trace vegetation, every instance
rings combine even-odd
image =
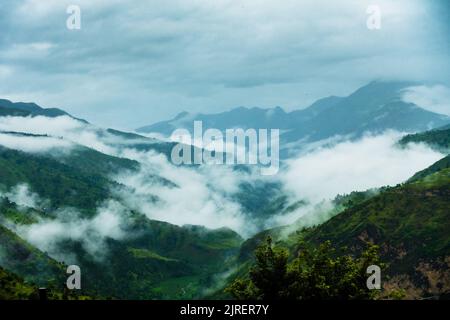
[[[411,178],[410,177],[409,182],[412,182],[419,181],[427,177],[431,176],[431,175],[440,171],[443,170],[450,168],[450,155],[449,155],[444,158],[438,161],[431,166],[417,173]],[[442,177],[445,178],[445,176],[441,174]]]
[[[27,300],[35,297],[37,289],[35,286],[30,285],[26,283],[20,278],[14,274],[11,273],[0,267],[0,300]]]
[[[120,158],[104,154],[95,150],[81,146],[77,146],[68,154],[57,155],[55,158],[64,164],[84,174],[96,176],[100,175],[106,178],[123,171],[128,170],[132,171],[139,169],[139,163],[136,161],[124,158]]]
[[[201,297],[203,290],[213,284],[215,275],[226,270],[228,258],[236,254],[242,241],[238,234],[228,229],[208,230],[204,228],[187,226],[183,227],[175,226],[165,222],[152,221],[141,215],[135,214],[131,219],[131,223],[127,232],[136,236],[119,241],[110,239],[107,244],[107,251],[103,258],[107,264],[93,260],[91,255],[87,254],[78,243],[68,243],[61,249],[75,254],[84,271],[85,277],[85,285],[91,290],[101,295],[109,295],[117,298],[128,299],[185,299]]]
[[[27,281],[34,283],[41,286],[47,286],[53,283],[63,283],[65,276],[65,272],[63,264],[56,261],[49,257],[46,253],[42,252],[22,239],[12,231],[1,225],[0,226],[0,242],[1,266],[19,275]]]
[[[111,182],[103,176],[98,174],[89,174],[81,172],[73,167],[48,157],[29,154],[19,151],[8,149],[0,146],[0,182],[4,188],[9,189],[20,183],[25,183],[29,185],[33,191],[39,194],[43,199],[47,199],[51,201],[52,208],[70,207],[75,207],[80,209],[91,210],[96,207],[97,203],[108,198],[110,194],[110,190]]]
[[[320,225],[295,230],[295,226],[266,230],[244,242],[238,234],[228,229],[211,230],[194,226],[177,226],[164,222],[150,220],[139,212],[131,212],[124,227],[128,237],[120,240],[106,238],[104,254],[95,257],[85,249],[81,241],[69,240],[58,243],[57,248],[61,255],[75,260],[82,267],[83,287],[94,295],[126,299],[188,299],[204,297],[205,289],[217,286],[217,275],[232,268],[238,271],[231,276],[227,292],[238,299],[376,299],[375,291],[368,291],[365,286],[367,265],[386,262],[383,277],[384,288],[379,297],[408,298],[443,296],[450,291],[450,167],[450,160],[447,156],[401,185],[336,197],[331,219]],[[51,207],[38,209],[22,208],[6,199],[0,199],[0,259],[0,299],[26,299],[35,297],[36,285],[51,288],[51,298],[72,298],[62,289],[66,278],[65,261],[57,261],[19,237],[8,224],[29,225],[44,217],[50,219],[54,218],[53,209],[71,206],[78,208],[85,217],[95,213],[95,208],[102,201],[113,197],[110,190],[120,186],[109,180],[109,174],[125,170],[138,170],[139,164],[131,160],[108,156],[84,147],[76,148],[72,154],[33,155],[0,147],[0,190],[8,190],[20,183],[26,183],[43,198],[50,200]],[[262,220],[275,212],[288,212],[305,204],[301,200],[286,209],[287,201],[277,184],[241,184],[241,192],[236,198],[242,205],[247,214],[261,215]],[[148,143],[140,144],[141,136],[135,136],[137,148],[152,148]],[[78,298],[86,298],[93,295],[82,293]]]
[[[40,299],[39,292],[39,288],[35,285],[27,282],[18,276],[0,267],[0,300],[36,300]],[[46,288],[46,298],[49,300],[91,300],[94,298],[98,299],[99,298],[81,293],[77,290],[70,290],[61,287],[60,289],[54,287]]]
[[[248,279],[236,279],[226,290],[238,299],[260,299],[264,300],[297,299],[303,300],[316,299],[372,299],[376,297],[377,291],[368,289],[366,284],[367,278],[367,267],[371,265],[381,265],[378,254],[378,246],[371,245],[357,258],[344,254],[339,254],[328,240],[315,248],[310,247],[301,242],[296,250],[298,256],[290,262],[288,250],[272,246],[272,239],[268,237],[267,242],[259,246],[255,251],[256,263],[250,270]]]
[[[379,246],[380,259],[386,263],[383,281],[385,288],[381,296],[389,298],[401,297],[412,298],[442,296],[450,292],[450,238],[448,232],[450,228],[450,169],[442,164],[442,160],[423,171],[420,178],[416,178],[404,184],[395,187],[383,188],[376,192],[370,192],[366,194],[354,193],[350,195],[337,197],[334,203],[343,208],[343,211],[322,224],[311,228],[300,229],[287,235],[289,228],[278,228],[264,231],[243,243],[239,256],[239,275],[233,275],[230,280],[247,274],[254,260],[252,252],[261,244],[268,235],[273,237],[279,245],[294,253],[299,239],[310,247],[317,247],[329,241],[339,248],[348,248],[344,255],[361,256],[368,242]],[[228,291],[239,297],[245,296],[246,292],[255,293],[249,284],[240,280],[234,284],[233,291]],[[282,255],[274,256],[281,259]],[[243,296],[239,296],[240,289]]]
[[[237,252],[242,241],[238,234],[228,229],[210,230],[200,227],[189,226],[179,227],[163,222],[150,220],[140,213],[133,212],[127,221],[127,234],[133,235],[122,240],[106,239],[105,250],[101,257],[94,257],[86,251],[81,241],[68,240],[55,244],[55,249],[60,253],[59,257],[68,257],[79,264],[83,271],[83,287],[99,295],[127,299],[184,298],[199,297],[206,286],[213,283],[214,275],[225,270],[227,259]],[[119,171],[138,170],[138,162],[106,155],[82,146],[74,148],[70,154],[35,155],[0,147],[0,190],[6,191],[20,183],[28,184],[31,190],[39,194],[43,199],[48,199],[50,205],[40,210],[19,207],[5,198],[0,199],[0,251],[7,258],[0,264],[28,281],[47,287],[53,285],[57,287],[64,283],[66,276],[63,263],[57,262],[19,237],[15,232],[3,226],[4,222],[20,225],[27,225],[38,222],[40,218],[51,219],[56,218],[54,208],[75,207],[86,217],[95,214],[96,207],[104,200],[114,197],[109,190],[123,187],[115,184],[109,179],[109,175]],[[188,282],[175,291],[173,283],[176,278]],[[172,182],[160,180],[161,183],[169,184]]]
[[[208,230],[206,228],[189,226],[179,227],[163,222],[149,220],[141,214],[135,213],[130,217],[127,233],[133,235],[122,240],[107,239],[103,252],[95,257],[85,249],[81,241],[67,240],[59,243],[57,249],[61,256],[67,256],[82,268],[83,290],[99,296],[127,299],[198,298],[206,287],[213,284],[215,274],[225,271],[228,258],[236,253],[242,241],[238,234],[228,229]],[[2,266],[31,282],[40,286],[56,288],[61,291],[66,278],[65,265],[54,260],[22,239],[12,231],[0,224],[0,254],[6,258],[1,261]],[[0,210],[0,219],[6,219],[22,224],[28,224],[32,218],[36,219],[44,213],[39,212],[21,211],[11,202],[4,200]]]
[[[439,151],[450,152],[450,125],[448,125],[434,130],[413,134],[407,135],[400,140],[399,143],[401,146],[405,146],[410,143],[423,143],[427,144],[435,149]]]

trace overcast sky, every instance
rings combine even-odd
[[[346,95],[373,79],[390,79],[409,80],[450,86],[449,45],[449,1],[403,0],[346,0],[338,1],[298,0],[167,0],[150,1],[87,0],[0,0],[0,97],[18,101],[33,101],[45,107],[58,107],[98,125],[130,129],[172,117],[180,111],[213,113],[239,106],[282,107],[288,110],[305,107],[318,98],[330,95]],[[67,8],[71,3],[81,7],[81,30],[70,30],[66,28]],[[381,30],[369,30],[366,26],[367,6],[377,4],[381,10]]]

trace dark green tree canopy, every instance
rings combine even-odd
[[[237,279],[225,290],[238,299],[276,300],[281,299],[299,300],[314,299],[374,299],[379,291],[369,290],[366,284],[368,276],[367,268],[371,265],[383,266],[379,258],[377,246],[369,244],[366,250],[357,258],[350,255],[340,254],[328,240],[317,247],[310,247],[300,242],[296,248],[297,256],[289,262],[289,252],[285,249],[276,247],[272,244],[272,240],[269,236],[266,241],[255,250],[255,264],[249,272],[248,279]]]

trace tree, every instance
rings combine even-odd
[[[377,294],[377,290],[369,290],[366,285],[367,276],[367,267],[374,264],[383,267],[379,259],[377,246],[369,244],[367,248],[357,259],[350,255],[339,254],[328,240],[317,247],[308,246],[303,243],[299,243],[296,250],[298,256],[288,263],[288,253],[285,249],[275,248],[272,244],[272,239],[268,238],[266,242],[257,248],[255,252],[255,265],[250,270],[248,279],[237,279],[225,290],[238,299],[261,299],[266,300],[293,299],[374,299]]]
[[[249,272],[249,280],[238,279],[232,283],[230,287],[225,289],[238,299],[258,299],[271,300],[283,298],[283,293],[288,282],[287,276],[288,256],[287,250],[273,247],[271,237],[268,237],[266,241],[255,250],[255,264]]]

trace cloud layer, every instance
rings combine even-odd
[[[48,202],[40,198],[39,195],[30,190],[27,184],[19,184],[9,190],[8,192],[0,193],[0,198],[5,198],[21,207],[30,208],[37,208],[35,209],[42,208]]]
[[[97,218],[85,220],[69,209],[61,208],[69,218],[53,221],[44,221],[21,232],[31,243],[38,243],[49,252],[52,248],[54,238],[64,237],[64,230],[76,229],[78,222],[81,230],[67,232],[68,237],[81,240],[85,232],[94,237],[86,239],[86,249],[93,253],[95,246],[91,249],[91,245],[110,234],[117,238],[121,236],[120,228],[130,209],[143,213],[150,219],[165,221],[176,225],[195,224],[213,228],[228,227],[246,237],[260,231],[261,223],[258,219],[264,219],[263,227],[268,228],[291,223],[300,218],[306,225],[325,221],[332,208],[330,201],[337,195],[402,183],[418,171],[423,169],[445,156],[421,144],[413,144],[401,149],[395,144],[403,134],[396,132],[387,132],[377,136],[368,135],[358,140],[339,142],[326,146],[316,145],[294,159],[288,160],[277,175],[270,177],[262,177],[257,170],[247,172],[237,171],[226,165],[191,167],[173,166],[163,154],[140,151],[128,146],[122,138],[114,136],[99,128],[65,117],[46,119],[42,117],[28,118],[0,118],[0,129],[5,130],[57,135],[58,139],[50,137],[45,138],[64,142],[77,143],[111,155],[138,161],[141,165],[139,171],[125,171],[109,177],[123,186],[111,190],[119,202],[113,200],[97,209]],[[240,185],[245,182],[252,184],[256,181],[281,184],[281,192],[287,196],[288,204],[303,200],[308,204],[289,214],[274,211],[270,217],[258,217],[258,213],[250,215],[243,208],[243,204],[235,197],[241,192]],[[32,190],[20,186],[9,192],[9,197],[19,204],[32,207],[39,203]],[[54,152],[55,145],[40,145],[42,137],[28,137],[35,140],[34,149],[17,141],[6,146],[29,152]]]
[[[106,257],[108,253],[108,249],[105,243],[105,239],[111,239],[120,240],[133,235],[126,233],[127,219],[129,216],[129,211],[119,203],[112,200],[106,202],[96,210],[96,215],[92,218],[88,218],[84,217],[74,209],[64,208],[59,210],[56,215],[57,219],[40,219],[39,222],[29,225],[25,225],[11,226],[11,228],[30,243],[55,258],[70,264],[77,263],[76,258],[73,254],[61,249],[60,244],[64,241],[79,241],[86,252],[91,255],[93,259],[100,261]]]
[[[450,88],[442,85],[436,85],[432,86],[414,86],[407,89],[403,94],[403,101],[413,103],[424,109],[434,112],[450,116]]]
[[[400,0],[396,1],[380,0],[375,3],[381,8],[382,26],[380,30],[371,31],[366,28],[368,0],[351,0],[332,2],[324,0],[286,1],[227,0],[121,1],[99,1],[79,0],[75,3],[81,7],[82,28],[78,32],[66,29],[67,8],[73,1],[4,0],[0,12],[0,29],[9,36],[0,38],[0,96],[13,99],[35,101],[45,106],[54,107],[64,106],[72,113],[103,125],[134,128],[170,117],[184,109],[191,112],[214,112],[241,105],[268,107],[280,105],[288,109],[305,107],[316,99],[332,94],[345,95],[355,88],[377,78],[440,82],[448,83],[449,51],[445,11],[447,1]]]
[[[398,140],[402,137],[402,133],[390,131],[380,135],[373,136],[369,134],[359,140],[341,142],[331,147],[320,147],[305,154],[296,159],[289,160],[286,170],[282,171],[280,178],[287,192],[293,195],[293,199],[303,199],[307,201],[308,205],[301,207],[297,210],[286,215],[273,217],[271,224],[290,224],[299,219],[301,223],[307,226],[321,223],[327,220],[332,209],[331,200],[339,194],[347,194],[353,191],[363,191],[384,186],[394,186],[407,180],[417,172],[424,169],[445,156],[423,144],[410,144],[405,148],[400,148],[397,144]]]
[[[239,232],[244,235],[248,235],[256,231],[250,220],[246,219],[239,204],[232,197],[239,189],[239,184],[246,179],[251,179],[251,176],[244,176],[234,172],[231,168],[224,166],[204,167],[197,169],[182,167],[176,167],[169,163],[166,157],[160,154],[138,152],[131,150],[125,150],[123,155],[138,161],[142,164],[141,171],[134,173],[124,173],[113,178],[129,188],[125,190],[120,190],[118,194],[124,204],[133,209],[143,213],[150,219],[160,220],[179,225],[201,225],[211,228],[227,227]],[[156,175],[170,181],[176,186],[152,182],[152,176]]]
[[[397,184],[405,181],[416,173],[444,157],[441,153],[434,151],[422,144],[411,144],[405,150],[395,145],[402,135],[397,132],[388,132],[382,135],[373,136],[369,135],[357,141],[348,141],[340,143],[331,148],[320,148],[293,160],[289,161],[288,170],[283,174],[283,178],[288,188],[295,191],[299,198],[305,197],[316,202],[326,199],[331,199],[340,194],[349,193],[353,191],[363,191],[371,188]]]

